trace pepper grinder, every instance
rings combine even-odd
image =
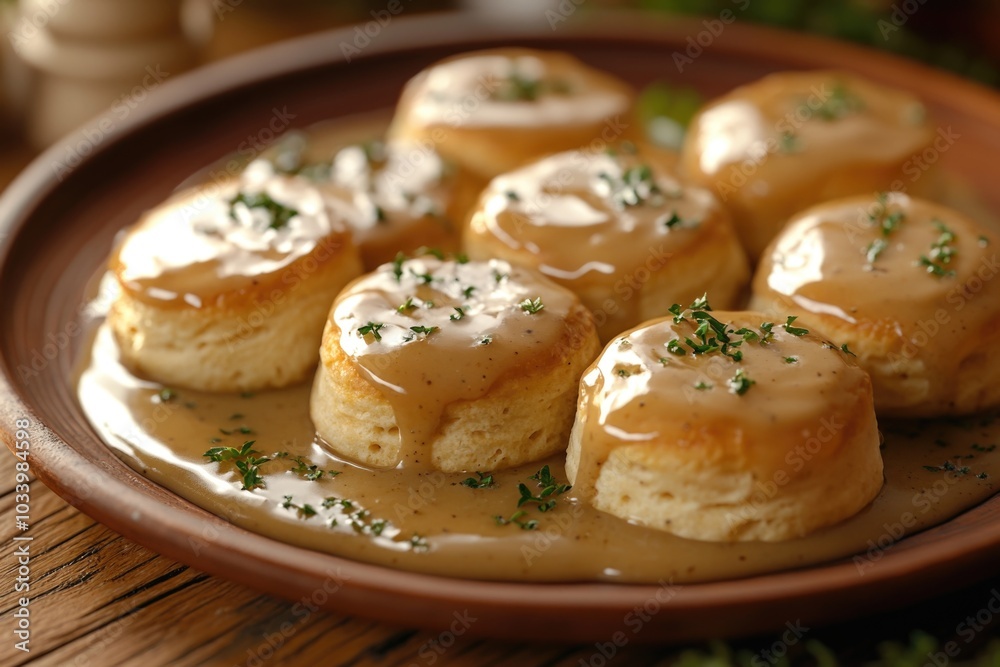
[[[5,74],[9,100],[30,144],[40,148],[48,145],[97,115],[102,115],[95,136],[86,137],[92,144],[115,131],[117,126],[142,105],[149,93],[173,76],[196,65],[211,33],[212,18],[209,5],[201,0],[20,0],[17,13],[8,24],[8,61]]]

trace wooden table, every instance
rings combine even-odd
[[[139,665],[143,667],[213,665],[259,667],[331,665],[424,667],[448,665],[540,667],[604,665],[594,646],[526,645],[460,636],[453,641],[437,633],[393,627],[363,619],[321,612],[305,614],[301,607],[201,573],[158,555],[118,535],[75,510],[37,480],[30,482],[30,527],[25,533],[15,529],[15,458],[5,450],[0,458],[0,665],[14,666],[22,664],[85,667]],[[991,634],[1000,636],[1000,620],[992,620],[968,643],[962,625],[968,616],[975,617],[1000,590],[1000,576],[983,583],[880,619],[863,619],[836,627],[810,630],[807,636],[834,648],[844,664],[857,664],[860,658],[872,658],[881,639],[905,640],[909,629],[921,628],[962,647],[964,657],[981,651]],[[30,543],[30,654],[15,649],[13,610],[21,594],[14,591],[19,566],[16,548]],[[683,652],[682,648],[625,646],[608,665],[672,664]],[[740,642],[737,648],[759,654],[781,640],[773,636]],[[789,647],[793,655],[804,653],[804,643]],[[31,542],[13,540],[15,536],[31,536]],[[925,665],[926,649],[921,660],[912,664]]]
[[[443,665],[580,666],[605,664],[595,646],[521,645],[462,636],[452,642],[436,633],[393,627],[363,619],[318,612],[304,615],[286,602],[204,574],[160,556],[116,534],[71,507],[38,481],[30,482],[31,510],[30,529],[22,534],[15,526],[15,458],[5,451],[0,456],[0,666],[29,664],[86,667],[185,665],[268,666],[286,665],[417,666]],[[905,641],[910,630],[921,627],[945,641],[956,640],[965,658],[981,650],[991,634],[1000,634],[1000,621],[991,622],[967,644],[961,623],[980,612],[1000,586],[1000,575],[985,582],[876,621],[863,619],[836,627],[810,630],[808,636],[835,648],[844,665],[875,657],[880,639]],[[299,23],[262,18],[247,9],[222,22],[211,53],[215,58],[305,29]],[[13,610],[22,594],[14,590],[18,574],[17,547],[30,543],[30,654],[15,649]],[[684,649],[627,646],[606,664],[627,665],[672,664]],[[10,144],[0,149],[0,187],[32,157],[29,148]],[[774,636],[741,641],[735,648],[758,653],[758,664],[770,664],[764,652],[774,646]],[[788,648],[791,656],[803,654],[804,642]],[[31,536],[31,542],[13,540],[15,536]],[[926,650],[914,664],[926,664]]]

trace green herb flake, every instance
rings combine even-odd
[[[163,387],[156,395],[161,403],[166,403],[175,400],[178,396],[177,392],[169,388]]]
[[[364,337],[368,335],[372,335],[375,341],[381,341],[382,337],[379,332],[385,325],[382,323],[377,323],[369,321],[366,325],[359,327],[357,331],[359,336]]]
[[[926,269],[927,272],[937,277],[951,277],[955,275],[955,271],[946,268],[952,261],[957,252],[954,244],[956,237],[953,231],[938,219],[933,219],[932,223],[939,233],[938,237],[931,245],[929,255],[922,255],[918,258],[917,265]]]
[[[801,151],[801,146],[799,138],[793,132],[785,131],[780,135],[779,142],[779,148],[782,153],[796,153]]]
[[[495,483],[492,473],[485,473],[476,471],[477,478],[469,477],[462,481],[461,484],[472,489],[480,489],[493,487]]]
[[[243,483],[242,490],[250,490],[264,485],[259,473],[259,466],[271,460],[266,457],[256,457],[260,452],[253,449],[255,441],[245,441],[239,449],[232,447],[213,447],[206,451],[203,456],[214,462],[232,462],[243,477]]]
[[[831,95],[814,111],[821,120],[829,122],[841,119],[847,116],[861,112],[866,108],[862,99],[851,91],[841,82],[835,82],[832,86]]]
[[[748,377],[744,372],[743,369],[737,369],[733,377],[727,381],[730,393],[740,396],[744,395],[756,382]]]
[[[230,211],[230,216],[233,220],[237,220],[236,207],[240,203],[248,209],[262,209],[270,219],[267,228],[276,230],[285,227],[291,219],[300,213],[296,210],[285,206],[276,201],[268,193],[257,193],[249,194],[241,192],[229,201]]]
[[[526,299],[518,304],[522,311],[526,312],[533,315],[544,309],[544,305],[540,297],[533,299]]]
[[[799,337],[809,333],[808,329],[792,326],[794,322],[798,319],[797,316],[788,316],[786,323],[781,326],[785,329],[785,331],[791,335]]]

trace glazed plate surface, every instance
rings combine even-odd
[[[71,504],[134,541],[205,572],[293,600],[323,598],[326,608],[408,626],[443,628],[464,611],[481,620],[473,632],[522,640],[595,641],[620,631],[635,608],[655,608],[634,641],[665,641],[748,634],[776,629],[792,618],[811,625],[896,607],[991,574],[1000,555],[1000,497],[993,498],[946,523],[872,552],[860,565],[853,559],[745,579],[670,588],[653,585],[495,583],[429,576],[368,565],[280,543],[226,523],[133,472],[100,441],[82,413],[72,386],[73,367],[87,342],[80,325],[88,282],[105,260],[116,232],[167,196],[190,175],[231,152],[254,151],[277,133],[323,120],[391,109],[405,81],[426,65],[456,52],[512,44],[565,50],[640,87],[656,79],[691,86],[709,98],[775,70],[843,67],[922,97],[941,130],[957,138],[940,159],[947,170],[972,187],[991,210],[1000,212],[1000,189],[995,188],[995,156],[1000,154],[1000,95],[921,66],[846,45],[741,25],[730,25],[680,73],[673,58],[705,27],[699,22],[632,16],[585,15],[551,28],[542,13],[531,23],[511,24],[456,15],[394,20],[356,54],[353,30],[324,33],[259,51],[168,82],[122,119],[92,125],[42,154],[0,198],[0,356],[0,410],[5,441],[12,449],[16,420],[30,420],[31,471]]]

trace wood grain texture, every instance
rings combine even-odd
[[[16,459],[7,451],[0,453],[0,597],[0,664],[11,666],[28,664],[79,667],[232,665],[245,667],[292,665],[410,666],[449,665],[571,666],[589,662],[594,646],[520,645],[397,628],[362,619],[311,610],[307,604],[279,600],[177,564],[123,538],[74,509],[35,479],[30,485],[30,529],[23,533],[15,529],[14,484]],[[30,607],[31,629],[30,654],[15,650],[10,632],[19,594],[12,589],[18,568],[14,535],[30,535]],[[649,665],[656,662],[658,651],[651,648],[628,647],[618,651],[615,664]]]
[[[597,637],[588,645],[520,644],[398,628],[363,619],[310,610],[305,604],[280,600],[196,571],[136,545],[75,510],[37,480],[31,483],[31,526],[25,534],[15,529],[14,496],[15,458],[5,451],[0,454],[0,665],[15,667],[22,665],[65,667],[169,666],[288,667],[324,665],[351,667],[431,667],[435,665],[533,667],[644,666],[673,664],[689,647],[615,647],[613,659],[605,661],[596,644],[609,651],[611,637]],[[1000,597],[1000,576],[887,617],[865,618],[827,628],[810,628],[805,636],[833,647],[843,665],[877,657],[881,640],[905,641],[915,627],[936,635],[942,642],[955,641],[961,660],[980,651],[992,636],[1000,635],[1000,621],[994,613],[982,624],[989,600]],[[31,652],[26,654],[14,648],[12,612],[19,596],[13,589],[17,568],[15,535],[31,535]],[[767,636],[741,641],[734,647],[767,662],[764,652],[782,643],[780,637]],[[982,629],[968,638],[968,620],[979,615]],[[792,655],[803,656],[803,642],[786,647]]]

